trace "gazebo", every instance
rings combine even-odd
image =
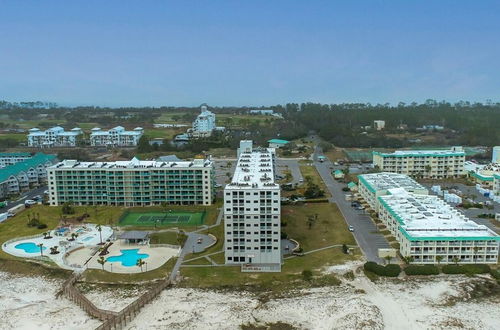
[[[146,244],[149,240],[149,233],[146,231],[127,231],[120,235],[119,239],[123,240],[127,244]]]

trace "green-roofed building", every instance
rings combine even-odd
[[[356,183],[351,181],[351,182],[348,183],[347,186],[351,191],[356,191],[358,186],[357,185]]]
[[[290,143],[289,141],[280,139],[272,139],[267,141],[269,144],[269,148],[280,148]]]
[[[29,153],[25,152],[14,152],[10,153],[0,153],[0,168],[1,168],[21,162],[32,157],[33,156]]]
[[[0,169],[0,198],[5,198],[11,195],[15,195],[27,190],[31,187],[39,186],[47,181],[47,174],[46,167],[53,165],[56,161],[56,155],[49,155],[41,153],[37,153],[30,158],[24,160]]]

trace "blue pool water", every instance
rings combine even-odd
[[[122,254],[118,256],[112,256],[107,258],[108,263],[109,262],[121,262],[123,266],[127,267],[136,266],[137,260],[140,259],[145,259],[149,257],[149,255],[147,254],[142,253],[138,253],[139,249],[125,249],[120,251]]]
[[[17,249],[21,249],[25,251],[27,253],[40,253],[40,247],[34,243],[32,242],[24,242],[26,243],[22,243],[15,245],[16,250]],[[42,251],[47,249],[46,248],[46,247],[42,247]]]

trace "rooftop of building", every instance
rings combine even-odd
[[[409,193],[403,189],[390,190],[391,194],[378,197],[381,203],[396,219],[399,223],[401,232],[410,240],[486,240],[500,240],[499,236],[486,226],[480,225],[469,219],[459,211],[443,201],[438,196],[430,195],[421,195]]]
[[[16,175],[21,172],[29,170],[30,168],[34,168],[49,161],[51,162],[55,161],[56,157],[55,155],[49,155],[41,153],[37,153],[32,157],[18,163],[11,165],[5,167],[0,170],[0,182],[3,182],[13,175]]]
[[[191,168],[197,168],[212,167],[212,162],[207,159],[195,159],[192,161],[174,161],[168,162],[153,160],[146,160],[144,161],[134,157],[134,158],[128,161],[102,162],[82,162],[75,160],[64,160],[50,167],[52,168],[61,169],[99,169],[122,168],[126,169],[143,168],[182,168],[186,169]]]
[[[226,189],[279,189],[279,185],[275,182],[274,163],[274,149],[260,148],[255,148],[250,151],[241,151],[231,183],[226,185]]]
[[[426,190],[426,188],[420,184],[410,177],[404,174],[393,173],[389,172],[381,172],[379,173],[375,173],[358,175],[360,182],[366,185],[368,189],[372,192],[391,189],[392,188],[403,188],[409,191],[422,190]]]
[[[288,144],[289,142],[289,141],[281,139],[272,139],[267,141],[268,143],[283,144]]]
[[[412,156],[423,157],[427,156],[432,157],[436,157],[459,156],[465,156],[465,152],[462,147],[453,147],[452,149],[444,150],[437,149],[433,150],[397,150],[391,153],[380,152],[376,151],[373,152],[374,155],[379,155],[385,157],[405,157]]]

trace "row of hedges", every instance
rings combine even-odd
[[[409,265],[411,266],[407,266],[404,270],[407,275],[437,275],[441,272],[440,271],[438,267],[433,265]]]
[[[440,268],[434,265],[410,265],[405,268],[404,271],[407,275],[438,275],[441,271],[445,274],[484,274],[489,273],[498,280],[500,277],[500,272],[491,269],[489,265],[483,264],[467,264],[465,265],[445,265]],[[374,262],[366,262],[364,265],[364,269],[380,276],[397,277],[401,271],[401,267],[395,264],[391,264],[384,266],[378,264]]]
[[[364,265],[364,269],[367,271],[374,273],[380,276],[395,277],[399,275],[401,271],[401,267],[399,265],[393,264],[389,264],[385,266],[380,265],[374,262],[366,262]]]
[[[442,268],[443,273],[448,274],[481,274],[490,273],[490,268],[488,265],[484,264],[469,264],[465,265],[444,265]]]

